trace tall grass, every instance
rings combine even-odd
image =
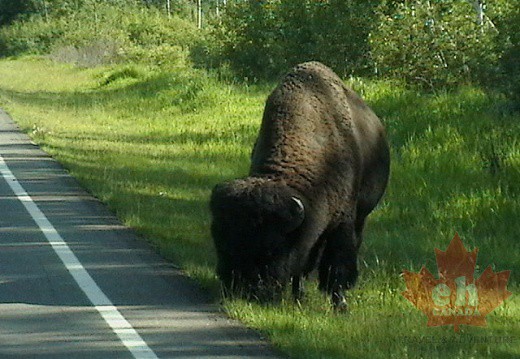
[[[468,248],[479,247],[477,273],[491,263],[496,271],[512,269],[509,289],[515,294],[518,288],[520,243],[518,239],[520,206],[520,116],[502,110],[499,99],[470,86],[451,93],[420,95],[394,82],[376,82],[353,79],[349,82],[363,95],[383,120],[388,130],[392,151],[392,176],[384,201],[370,218],[360,258],[361,276],[359,286],[349,293],[350,314],[333,314],[326,300],[308,283],[309,295],[301,306],[287,302],[280,306],[264,307],[235,300],[223,304],[230,314],[265,332],[276,346],[295,358],[351,357],[390,358],[511,358],[520,356],[520,302],[515,295],[488,317],[489,328],[463,327],[461,335],[447,327],[426,328],[426,318],[400,295],[405,286],[400,274],[403,269],[418,271],[423,264],[436,273],[434,247],[444,249],[457,230]],[[68,168],[91,192],[109,205],[125,223],[137,229],[164,255],[182,265],[189,274],[217,293],[218,284],[213,271],[215,257],[209,232],[210,218],[207,203],[212,186],[222,180],[247,175],[249,156],[259,125],[268,88],[225,83],[203,71],[173,69],[167,73],[158,73],[137,65],[82,69],[28,59],[0,62],[0,103],[34,139]]]

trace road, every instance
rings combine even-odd
[[[218,308],[199,287],[179,270],[159,256],[131,230],[123,226],[105,206],[86,192],[60,165],[35,145],[23,134],[6,113],[0,110],[0,257],[0,358],[248,358],[275,358],[275,354],[258,335],[218,312]]]

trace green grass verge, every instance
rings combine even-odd
[[[274,307],[263,307],[237,300],[225,302],[225,307],[231,315],[266,333],[276,346],[294,358],[355,357],[380,358],[515,358],[520,356],[520,301],[517,296],[520,270],[520,220],[520,116],[501,111],[500,99],[470,87],[451,93],[420,95],[391,82],[376,82],[357,79],[350,82],[367,100],[386,123],[392,147],[392,176],[385,199],[369,220],[360,258],[361,275],[359,286],[349,293],[351,308],[349,314],[335,314],[330,311],[327,300],[308,284],[311,293],[301,307],[288,303]],[[0,61],[0,103],[32,138],[57,159],[91,192],[110,206],[125,223],[136,229],[166,257],[182,265],[189,274],[217,293],[218,283],[213,272],[215,257],[209,231],[210,217],[207,203],[212,186],[224,180],[247,175],[249,156],[259,125],[268,88],[226,84],[204,72],[186,69],[161,74],[139,66],[80,69],[28,58]],[[463,327],[456,335],[451,327],[427,328],[425,316],[410,305],[400,294],[406,288],[400,274],[403,269],[418,271],[423,264],[436,274],[434,248],[445,249],[457,230],[468,249],[478,247],[477,272],[492,264],[495,271],[512,269],[509,287],[514,295],[489,316],[487,328]]]

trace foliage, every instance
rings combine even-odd
[[[376,71],[381,75],[402,78],[411,83],[419,83],[429,88],[436,88],[474,81],[483,81],[495,72],[500,55],[500,49],[497,43],[498,31],[488,17],[482,24],[477,19],[477,15],[469,2],[457,0],[413,0],[390,5],[384,3],[379,9],[379,26],[370,36],[370,45]],[[487,9],[491,12],[497,9]]]
[[[23,22],[16,22],[8,27],[0,28],[0,57],[21,54],[38,54],[47,53],[54,42],[62,36],[65,30],[64,24],[60,22],[50,23],[40,18],[31,21]]]
[[[170,12],[178,14],[186,14],[190,12],[190,9],[193,3],[191,0],[170,0]],[[150,6],[154,6],[164,12],[168,11],[167,10],[168,2],[167,0],[143,0],[144,3]]]
[[[322,61],[333,68],[340,76],[375,75],[387,78],[398,78],[431,90],[452,87],[465,83],[480,83],[493,90],[502,90],[514,98],[520,91],[518,68],[519,56],[519,0],[371,0],[367,1],[349,0],[228,0],[225,7],[223,1],[202,2],[204,16],[203,29],[196,29],[196,3],[188,0],[171,0],[169,14],[164,0],[30,0],[18,2],[0,0],[0,56],[10,56],[23,53],[42,54],[50,53],[53,59],[88,66],[126,61],[158,66],[181,67],[194,63],[197,67],[216,68],[227,77],[231,74],[250,80],[275,78],[297,63],[310,60]],[[474,6],[482,4],[483,17],[479,17]]]
[[[314,0],[295,1],[291,0],[267,0],[263,1],[245,1],[230,3],[214,32],[220,45],[218,49],[222,58],[230,62],[233,69],[250,78],[275,76],[299,62],[310,60],[324,61],[342,75],[350,74],[367,67],[367,38],[373,22],[373,9],[375,1],[350,1],[332,0],[328,1]]]
[[[50,52],[53,59],[70,62],[83,66],[96,66],[102,64],[124,61],[138,62],[162,66],[185,66],[188,58],[189,49],[201,41],[201,35],[192,23],[176,16],[169,17],[155,8],[147,8],[122,1],[109,1],[105,2],[87,1],[76,11],[68,11],[66,7],[55,11],[50,8],[48,17],[34,16],[28,21],[16,22],[11,26],[0,29],[0,55],[6,56],[24,53],[45,54]]]
[[[13,0],[0,0],[0,26],[10,25],[15,20],[22,18],[34,12],[36,8],[36,4],[35,1],[23,0],[25,1]]]
[[[516,108],[520,110],[520,26],[520,1],[516,0],[516,2],[508,16],[503,23],[503,31],[504,37],[503,41],[504,45],[504,52],[500,64],[501,75],[500,79],[500,83],[505,91],[515,103]]]
[[[135,62],[143,62],[163,66],[180,66],[186,63],[189,56],[189,50],[197,45],[203,40],[202,33],[197,30],[194,24],[184,19],[174,16],[168,18],[157,11],[147,11],[125,18],[125,22],[127,37],[132,45],[127,47],[125,56],[129,59]]]

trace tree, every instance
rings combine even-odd
[[[25,17],[35,12],[38,7],[35,0],[0,0],[0,26],[4,26],[10,24],[17,19]]]
[[[484,8],[482,0],[467,0],[473,7],[475,10],[477,17],[477,22],[479,25],[483,25],[484,21]]]
[[[202,5],[201,0],[197,0],[197,26],[200,30],[202,27]]]

